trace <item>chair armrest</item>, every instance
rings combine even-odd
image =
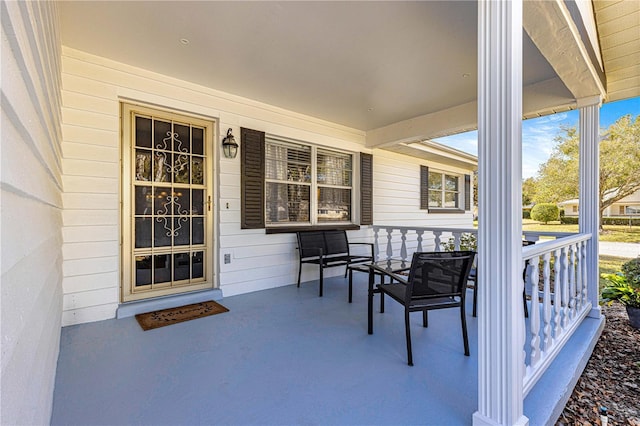
[[[353,243],[347,243],[350,245],[366,245],[370,246],[371,250],[371,256],[373,259],[374,253],[374,244],[372,243],[362,243],[357,242]]]
[[[399,283],[407,285],[408,284],[408,280],[406,276],[402,276],[395,273],[390,272],[385,269],[380,267],[376,265],[371,265],[370,267],[374,269],[375,271],[379,273],[390,277],[394,280],[398,281]]]

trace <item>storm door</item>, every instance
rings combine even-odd
[[[168,295],[213,287],[213,217],[212,198],[213,179],[212,158],[213,122],[131,105],[123,105],[123,156],[122,218],[123,238],[122,244],[123,276],[122,300],[127,301]]]

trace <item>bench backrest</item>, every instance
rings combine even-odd
[[[297,233],[298,245],[301,258],[313,257],[319,255],[318,248],[322,249],[323,255],[328,256],[349,253],[349,248],[346,231],[342,230],[328,230],[326,231],[302,231]]]

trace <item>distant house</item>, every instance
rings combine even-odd
[[[640,216],[640,189],[631,195],[623,198],[614,203],[603,211],[603,216],[606,217],[625,216],[636,215]],[[578,216],[579,212],[579,199],[571,199],[558,203],[559,207],[564,210],[566,216]],[[612,191],[604,197],[607,198],[611,198],[616,192]]]

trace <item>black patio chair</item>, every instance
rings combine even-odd
[[[405,327],[408,361],[408,365],[413,366],[409,316],[410,312],[423,311],[423,327],[428,327],[428,310],[451,308],[459,308],[461,320],[465,355],[469,357],[469,349],[465,311],[465,292],[470,270],[475,257],[475,251],[452,251],[450,252],[426,252],[414,253],[408,277],[388,272],[382,268],[373,266],[379,273],[391,277],[395,282],[388,284],[380,284],[376,287],[383,293],[405,306]]]
[[[470,272],[469,277],[469,281],[473,282],[473,307],[472,316],[475,317],[477,316],[477,267],[473,266]],[[525,318],[528,317],[528,308],[527,301],[526,288],[523,288],[523,305],[525,316]],[[526,282],[526,274],[529,263],[528,259],[525,263],[525,267],[523,271],[523,287]],[[525,246],[534,245],[536,241],[523,240],[522,245]]]

